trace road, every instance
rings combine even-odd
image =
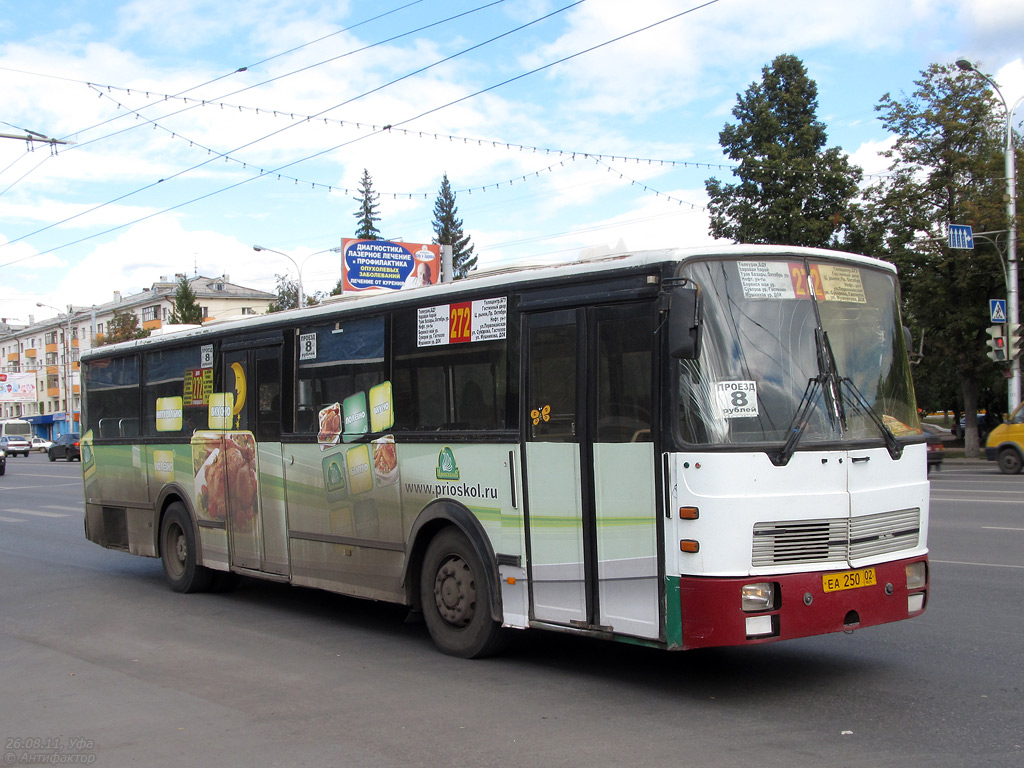
[[[539,632],[524,633],[504,657],[479,661],[456,660],[435,652],[422,625],[405,623],[402,609],[264,582],[246,581],[231,595],[178,595],[165,588],[159,561],[102,549],[83,539],[80,467],[35,456],[10,460],[0,484],[0,734],[4,765],[19,765],[48,750],[99,766],[476,766],[773,766],[942,767],[1024,765],[1024,508],[1021,504],[1024,476],[1006,477],[982,462],[951,462],[932,478],[932,592],[927,613],[914,620],[855,632],[748,648],[671,653]]]

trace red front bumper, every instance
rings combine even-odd
[[[824,592],[822,576],[836,571],[822,571],[798,574],[731,578],[681,577],[679,583],[682,649],[705,647],[754,644],[857,629],[897,621],[919,615],[924,611],[929,586],[927,576],[924,587],[907,590],[906,565],[919,562],[927,562],[926,556],[873,565],[878,582],[873,586],[832,592]],[[776,585],[776,609],[759,613],[744,612],[741,608],[741,589],[746,584],[773,581]],[[748,636],[747,618],[753,616],[771,616],[772,635]],[[908,608],[908,599],[911,594],[924,596]]]

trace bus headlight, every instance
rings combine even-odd
[[[926,564],[923,562],[917,562],[906,565],[906,585],[908,590],[920,589],[926,587]]]
[[[773,610],[775,606],[775,583],[755,583],[744,585],[741,590],[741,607],[744,612],[760,612]]]

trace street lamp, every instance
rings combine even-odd
[[[1014,112],[1024,98],[1019,98],[1011,108],[994,81],[975,67],[973,63],[965,59],[959,59],[955,63],[960,70],[978,75],[992,86],[1003,105],[1006,113],[1004,157],[1006,180],[1006,213],[1008,221],[1007,273],[1006,277],[1007,297],[1007,322],[1012,327],[1016,327],[1019,322],[1019,313],[1016,200],[1015,156],[1012,121]],[[1008,412],[1012,413],[1021,400],[1021,380],[1019,359],[1012,357],[1010,361],[1010,378],[1008,386]]]
[[[71,336],[72,307],[69,305],[66,317],[66,323],[64,363],[63,367],[64,371],[65,413],[66,432],[74,432],[73,389],[70,376]],[[37,302],[36,306],[42,308],[49,308],[58,312],[58,318],[62,310],[44,303]]]
[[[298,292],[298,307],[301,308],[305,305],[303,285],[301,269],[299,265],[293,257],[285,253],[258,245],[253,245],[253,250],[257,252],[265,251],[277,254],[286,258],[293,263],[296,269],[298,278],[297,282]]]
[[[257,245],[253,245],[253,250],[258,252],[265,251],[277,254],[289,259],[295,266],[298,276],[298,304],[300,308],[305,305],[304,296],[303,282],[301,270],[301,266],[312,257],[320,254],[332,252],[336,253],[340,252],[341,248],[331,248],[322,250],[309,254],[302,260],[301,265],[296,262],[294,258],[282,252],[272,249]]]

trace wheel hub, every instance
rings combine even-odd
[[[183,563],[186,561],[188,553],[186,539],[183,533],[176,536],[175,550],[179,561]]]
[[[451,557],[440,566],[436,575],[434,586],[435,604],[440,615],[448,623],[458,627],[468,626],[475,614],[476,598],[476,590],[472,572],[467,563],[459,557]]]

